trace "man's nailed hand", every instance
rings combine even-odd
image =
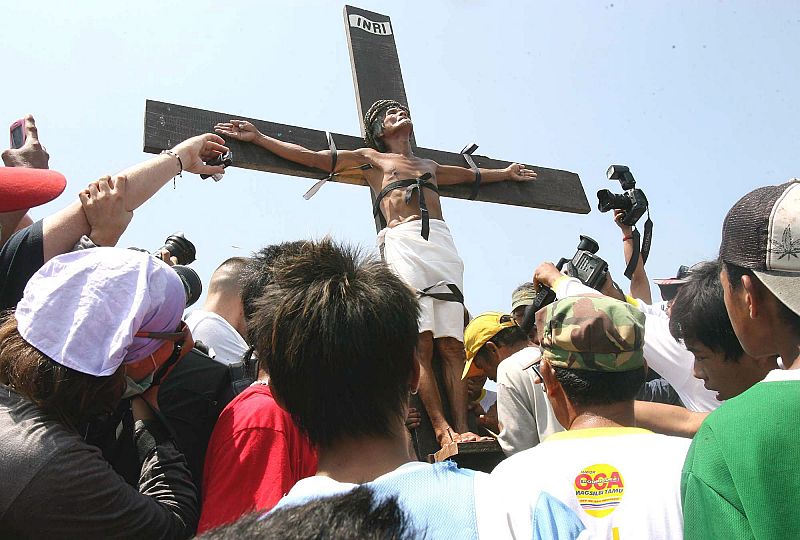
[[[25,142],[21,148],[17,149],[7,149],[2,152],[2,160],[7,167],[19,167],[45,169],[49,169],[49,155],[46,150],[41,144],[38,137],[38,131],[33,116],[29,114],[25,116],[25,121],[24,128],[26,135]]]
[[[226,153],[229,149],[224,144],[225,142],[223,138],[214,134],[209,133],[193,137],[182,142],[173,148],[172,151],[180,156],[183,170],[191,173],[212,175],[224,172],[224,166],[209,166],[204,163]]]
[[[215,127],[215,132],[222,135],[227,136],[240,141],[247,142],[252,142],[261,134],[253,124],[247,121],[233,119],[225,123],[218,123]]]
[[[126,201],[127,187],[127,178],[123,176],[110,177],[105,176],[87,185],[89,186],[78,194],[91,231],[89,237],[97,246],[114,246],[132,219],[133,212],[127,209]]]
[[[524,164],[514,163],[507,167],[506,170],[509,180],[514,181],[528,181],[533,180],[537,177],[537,173],[531,169],[526,168]]]

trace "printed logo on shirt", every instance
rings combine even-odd
[[[595,464],[583,468],[575,478],[574,485],[576,497],[581,507],[591,516],[599,518],[610,515],[620,503],[624,493],[624,481],[622,476],[616,468],[608,464]]]

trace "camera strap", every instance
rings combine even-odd
[[[650,216],[648,207],[648,216],[644,226],[644,233],[642,237],[635,225],[632,233],[633,239],[633,252],[624,273],[626,278],[631,279],[635,270],[639,257],[641,256],[643,266],[646,262],[651,248],[653,223]],[[640,246],[640,238],[641,240],[641,249]]]
[[[355,167],[348,168],[338,172],[335,171],[338,159],[338,152],[332,136],[330,132],[326,132],[326,136],[331,154],[331,163],[330,174],[316,182],[303,196],[304,200],[309,200],[312,196],[316,194],[319,190],[327,181],[332,180],[338,175],[346,171],[355,170],[360,170],[364,171],[373,167],[369,164],[365,164]]]
[[[477,196],[481,182],[481,174],[480,170],[475,163],[471,155],[478,148],[477,144],[473,143],[465,146],[460,152],[474,173],[475,175],[475,180],[469,200],[474,200]]]

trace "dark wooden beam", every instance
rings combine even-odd
[[[262,133],[284,141],[299,144],[313,150],[323,150],[328,148],[324,131],[282,124],[230,114],[199,109],[156,101],[148,100],[146,104],[144,134],[144,152],[158,153],[190,137],[212,131],[215,124],[237,118],[251,121]],[[481,187],[477,200],[511,205],[576,213],[588,213],[590,208],[578,175],[570,172],[530,165],[525,165],[539,173],[537,180],[530,182],[502,182]],[[326,173],[285,160],[252,144],[228,139],[227,143],[234,153],[234,166],[255,170],[316,179],[325,177]],[[417,155],[434,160],[443,165],[467,166],[460,153],[418,148]],[[339,150],[353,150],[364,146],[362,138],[340,134],[332,134]],[[471,192],[471,185],[440,186],[441,195],[468,200]],[[498,168],[509,166],[509,162],[473,155],[475,162],[479,167]],[[345,178],[338,177],[337,181],[360,185],[367,185],[363,177],[358,175]]]
[[[371,105],[380,99],[392,99],[410,107],[406,95],[391,21],[388,16],[347,5],[344,8],[344,17],[360,124],[362,136],[366,130],[363,121],[364,115]],[[412,133],[412,146],[416,153],[416,144]]]

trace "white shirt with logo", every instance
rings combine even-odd
[[[510,457],[497,466],[491,475],[510,496],[529,501],[528,511],[510,510],[507,516],[517,538],[530,538],[530,516],[540,491],[548,492],[578,514],[592,538],[615,540],[646,539],[679,539],[683,537],[683,522],[680,491],[681,471],[691,440],[657,434],[643,429],[619,427],[572,430],[554,434],[535,447]]]

